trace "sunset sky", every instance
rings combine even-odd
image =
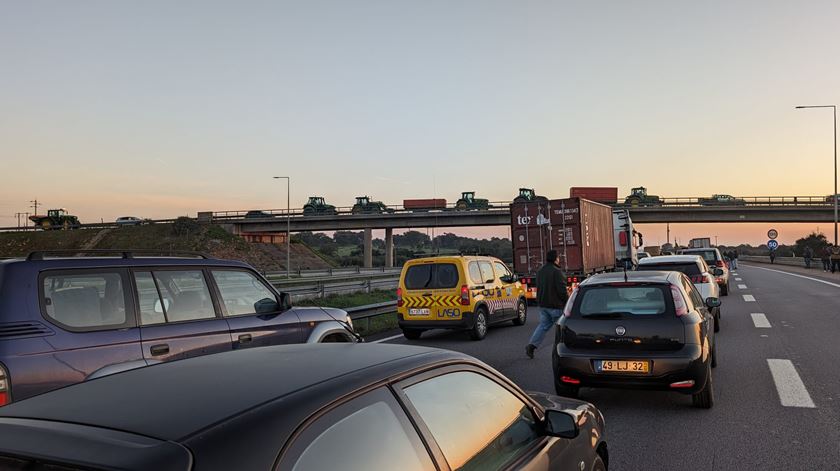
[[[453,202],[464,189],[493,200],[510,200],[521,185],[553,198],[566,197],[570,186],[618,186],[622,196],[641,184],[660,196],[757,195],[827,195],[832,193],[833,153],[831,110],[794,110],[795,105],[840,103],[840,1],[615,1],[611,2],[511,1],[154,1],[0,1],[0,226],[15,225],[14,212],[24,212],[35,197],[47,207],[67,207],[86,223],[128,215],[154,218],[195,215],[197,211],[285,207],[285,182],[269,178],[274,175],[292,176],[292,207],[301,207],[309,195],[323,196],[333,205],[348,206],[358,194],[396,205],[406,198],[440,197]],[[672,237],[719,236],[719,243],[764,242],[769,224],[672,226]],[[779,225],[781,242],[789,242],[813,229],[831,233],[831,224]],[[649,242],[665,243],[664,225],[645,228]],[[507,228],[462,230],[466,234],[507,235]]]

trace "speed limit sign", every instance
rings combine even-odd
[[[774,229],[770,229],[767,234],[768,238],[772,240],[776,239],[778,236],[778,231]]]

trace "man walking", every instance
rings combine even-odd
[[[562,314],[563,309],[568,298],[566,287],[566,277],[559,265],[559,257],[556,250],[548,250],[545,264],[537,273],[537,300],[540,310],[540,322],[534,331],[526,348],[526,355],[533,360],[535,351],[542,342],[547,332],[551,329]]]
[[[806,269],[810,269],[811,267],[811,263],[814,253],[810,246],[806,246],[804,253],[803,252]]]
[[[831,251],[830,259],[831,261],[831,273],[835,273],[838,270],[840,270],[840,246],[832,245],[830,249]]]
[[[831,264],[830,256],[831,256],[830,248],[830,244],[822,249],[821,258],[822,263],[824,272],[828,272],[830,268]]]

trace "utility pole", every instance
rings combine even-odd
[[[666,232],[667,230],[666,237],[666,243],[670,244],[670,222],[666,223]]]
[[[40,203],[38,202],[37,197],[35,200],[31,200],[30,202],[32,207],[34,208],[34,215],[38,215],[38,207]]]

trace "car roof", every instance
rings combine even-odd
[[[669,255],[650,257],[639,260],[639,265],[652,265],[674,263],[685,263],[698,262],[704,260],[698,255],[689,255]]]
[[[700,252],[707,251],[717,251],[719,250],[715,247],[708,247],[704,248],[691,248],[679,249],[679,251],[683,254]]]
[[[60,256],[52,257],[48,255],[40,260],[28,260],[24,258],[17,258],[2,260],[0,262],[7,266],[16,265],[33,268],[37,270],[71,268],[93,268],[151,266],[233,266],[245,268],[251,268],[251,266],[244,262],[233,260],[192,257],[174,257],[137,255],[130,258],[123,258],[119,256],[85,256],[81,257],[69,256]]]
[[[377,344],[332,343],[284,345],[245,349],[158,364],[108,376],[73,385],[14,403],[0,409],[0,416],[45,420],[93,426],[133,433],[163,440],[178,441],[260,406],[300,393],[304,395],[308,389],[334,381],[337,387],[328,389],[339,395],[348,382],[357,390],[411,369],[445,360],[477,363],[469,356],[455,352],[424,347]],[[325,405],[335,401],[337,397],[324,397],[321,403]]]
[[[598,274],[588,278],[580,286],[586,285],[589,286],[593,285],[614,283],[619,282],[625,282],[625,276],[627,281],[653,283],[670,283],[674,282],[673,277],[680,274],[670,271],[630,271],[622,272],[615,272]]]
[[[441,255],[439,256],[423,257],[412,259],[407,261],[406,264],[418,264],[435,262],[452,261],[492,260],[491,261],[501,260],[496,257],[487,255]]]

